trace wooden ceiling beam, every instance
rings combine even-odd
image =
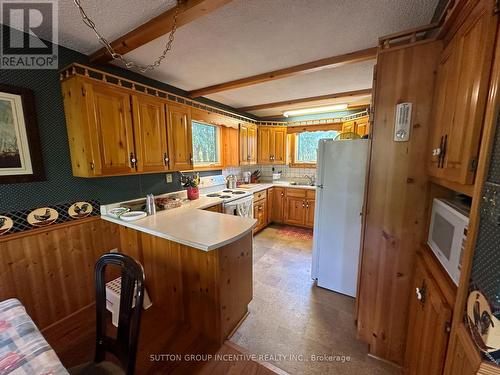
[[[302,64],[252,76],[206,87],[194,90],[189,93],[191,98],[194,98],[223,91],[249,86],[274,80],[293,76],[301,74],[309,73],[340,66],[375,59],[377,52],[377,48],[373,47],[344,54],[330,57]]]
[[[172,30],[174,16],[176,11],[175,7],[164,12],[115,40],[110,43],[117,53],[121,54],[125,54],[157,38],[167,34]],[[180,7],[177,20],[177,28],[189,23],[214,11],[232,1],[233,0],[185,0],[180,2]],[[101,48],[90,56],[91,63],[104,63],[109,62],[112,58],[105,48]]]
[[[343,98],[354,97],[358,96],[371,95],[372,91],[371,87],[366,89],[356,90],[318,96],[303,98],[289,100],[269,103],[260,104],[246,107],[237,108],[238,111],[244,112],[248,112],[265,109],[287,106],[291,106],[297,104],[323,100],[330,99]]]

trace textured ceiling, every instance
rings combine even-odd
[[[234,0],[221,8],[178,29],[172,50],[160,68],[146,75],[185,90],[190,90],[345,53],[375,46],[380,36],[429,23],[431,19],[438,0]],[[373,62],[365,62],[284,79],[253,86],[209,95],[211,99],[236,107],[353,90],[371,86]],[[81,0],[87,12],[108,40],[112,40],[173,6],[176,0],[150,0],[146,1],[130,0]],[[93,52],[100,47],[92,31],[81,22],[78,11],[71,0],[59,1],[59,43],[85,53]],[[161,52],[168,36],[163,36],[127,54],[128,58],[143,64],[151,63]]]

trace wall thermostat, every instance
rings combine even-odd
[[[405,142],[409,140],[411,127],[412,103],[401,103],[396,106],[395,124],[394,131],[394,141],[399,142]]]

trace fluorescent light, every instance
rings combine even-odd
[[[331,112],[346,110],[349,106],[346,104],[338,104],[334,105],[309,108],[294,110],[286,111],[282,113],[285,117],[302,115],[309,114],[313,114]]]

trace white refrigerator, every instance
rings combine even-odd
[[[335,141],[331,139],[319,140],[317,166],[317,186],[315,208],[313,243],[312,278],[317,280],[317,285],[349,296],[356,296],[361,234],[362,218],[367,162],[369,147],[369,140],[364,139]]]

